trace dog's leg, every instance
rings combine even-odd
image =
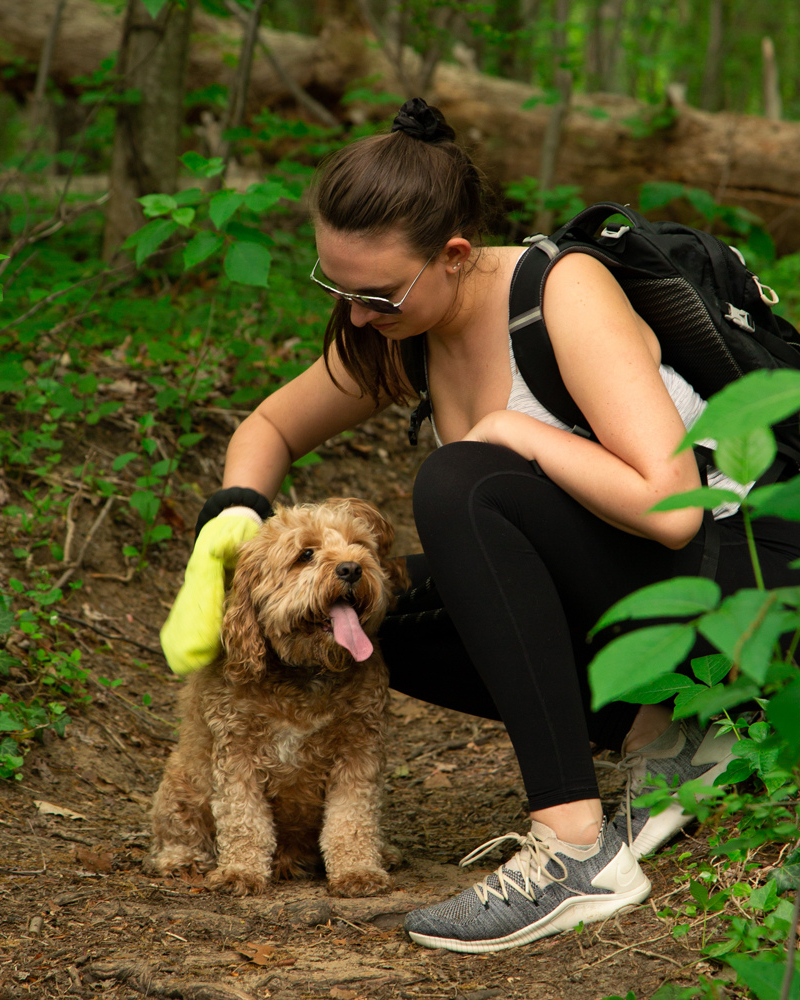
[[[339,762],[332,772],[326,795],[325,813],[320,842],[328,876],[330,893],[344,897],[371,896],[392,891],[392,881],[382,866],[382,844],[379,824],[382,775],[377,754],[371,758],[346,759]]]
[[[201,769],[188,766],[180,751],[175,751],[169,759],[160,785],[154,797],[151,815],[153,824],[153,838],[150,855],[144,862],[145,869],[161,875],[174,875],[191,871],[206,872],[213,864],[214,823],[209,806],[211,788]]]
[[[211,806],[216,824],[216,840],[218,867],[206,876],[206,883],[213,889],[225,889],[236,895],[259,894],[266,890],[272,875],[272,862],[276,845],[275,827],[271,808],[264,794],[263,778],[240,753],[228,747],[225,752],[215,757],[213,765],[214,793]]]

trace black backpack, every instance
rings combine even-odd
[[[771,311],[778,297],[749,271],[740,253],[712,235],[673,222],[652,223],[631,208],[608,202],[589,206],[551,236],[535,235],[524,241],[531,244],[517,264],[511,285],[509,326],[516,365],[534,396],[553,414],[578,433],[592,437],[590,426],[564,386],[541,314],[544,283],[553,264],[568,252],[585,252],[597,258],[612,270],[637,312],[651,325],[661,344],[663,363],[672,366],[705,399],[742,375],[759,369],[800,368],[800,334],[789,322]],[[420,424],[431,412],[424,358],[424,335],[401,342],[401,353],[407,376],[422,400],[411,416],[408,440],[415,445]],[[800,430],[796,414],[774,428],[782,461],[770,478],[777,478],[786,467],[795,473],[800,462]],[[606,224],[613,215],[623,215],[630,225]],[[708,455],[698,461],[707,465]]]

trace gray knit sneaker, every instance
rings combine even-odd
[[[579,924],[601,920],[644,900],[650,892],[651,884],[614,828],[604,823],[596,844],[584,849],[560,842],[549,827],[534,821],[527,837],[512,833],[487,842],[462,860],[461,865],[472,863],[506,840],[516,840],[522,848],[516,855],[481,882],[450,900],[407,914],[404,926],[412,939],[423,946],[460,952],[479,953],[508,949],[572,928]]]
[[[732,732],[717,735],[718,729],[713,725],[703,734],[695,719],[674,720],[662,735],[646,746],[625,755],[618,767],[629,772],[626,793],[613,821],[618,833],[637,859],[660,848],[693,819],[693,813],[685,812],[676,795],[664,811],[652,817],[649,808],[632,806],[633,799],[656,787],[647,780],[649,776],[662,775],[670,786],[677,775],[680,784],[700,778],[710,788],[717,776],[725,771],[733,756],[731,750],[738,737]],[[704,797],[699,790],[697,798]]]

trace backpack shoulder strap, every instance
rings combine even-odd
[[[526,241],[532,244],[519,259],[512,278],[509,309],[509,328],[514,356],[520,374],[535,397],[552,414],[576,432],[588,436],[592,435],[588,422],[569,394],[562,379],[548,333],[543,320],[541,306],[545,281],[550,268],[564,253],[581,250],[580,245],[561,250],[552,239],[539,235]]]
[[[420,401],[410,415],[407,433],[411,446],[417,446],[419,431],[423,421],[431,416],[432,410],[429,393],[425,355],[425,335],[421,334],[400,341],[399,348],[404,371],[410,384]]]

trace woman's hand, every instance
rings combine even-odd
[[[500,445],[515,451],[529,461],[536,459],[535,441],[538,428],[542,426],[541,421],[521,412],[509,410],[496,410],[482,417],[464,437],[463,441],[472,441]]]

